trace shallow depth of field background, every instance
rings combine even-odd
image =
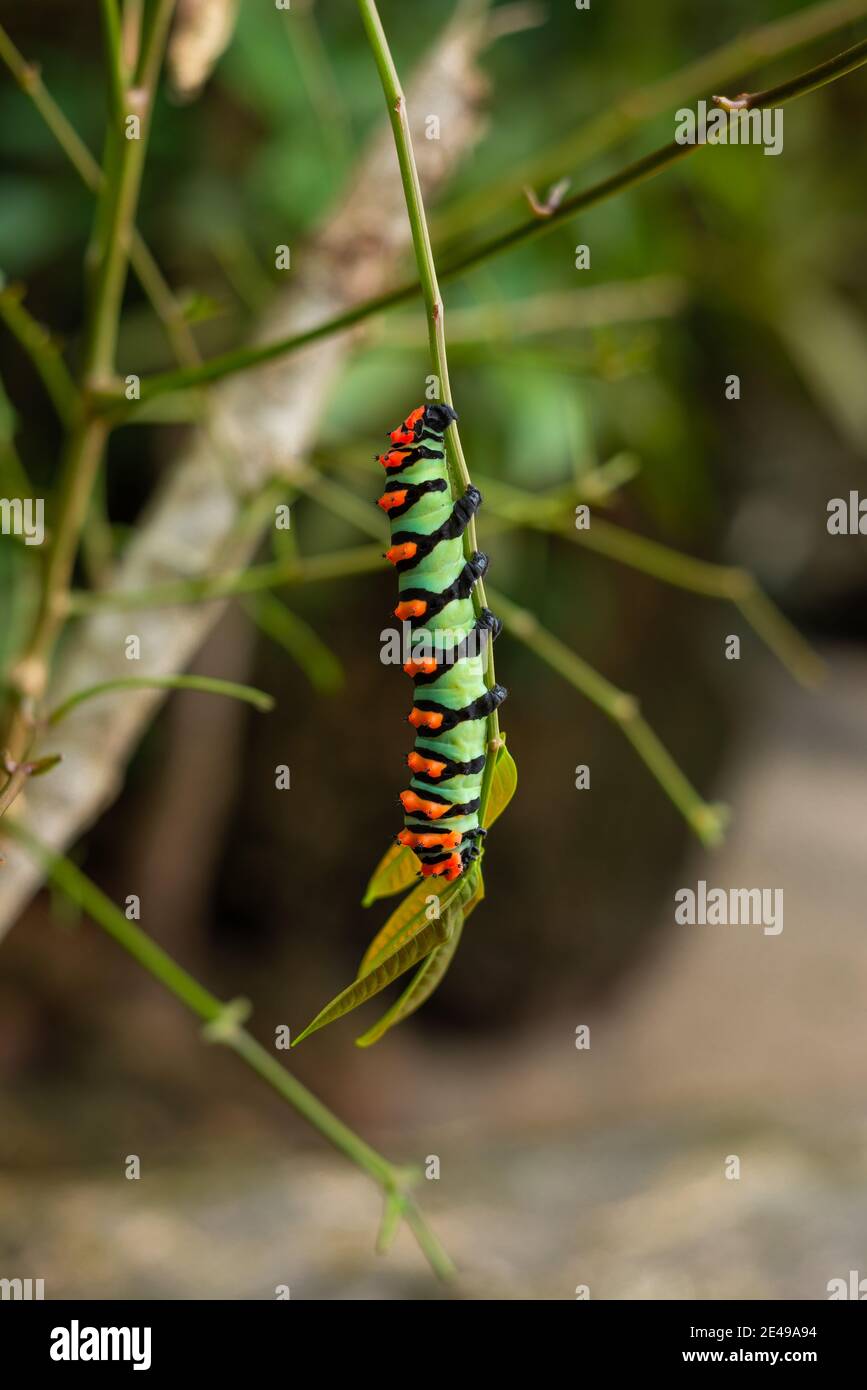
[[[771,159],[755,148],[709,150],[446,289],[447,311],[485,311],[485,326],[452,349],[452,379],[470,468],[533,490],[627,449],[642,467],[611,509],[612,519],[698,556],[748,565],[828,660],[829,680],[816,694],[799,689],[727,605],[666,587],[571,545],[528,534],[491,538],[492,579],[618,685],[637,694],[650,721],[701,792],[733,808],[725,848],[703,852],[616,729],[505,632],[497,647],[498,676],[511,690],[502,718],[520,773],[519,793],[488,843],[486,892],[443,987],[421,1013],[367,1053],[352,1046],[376,1005],[313,1038],[290,1058],[296,1073],[391,1158],[440,1157],[442,1176],[421,1192],[434,1225],[465,1273],[457,1291],[480,1297],[570,1298],[581,1283],[596,1297],[825,1297],[826,1281],[867,1263],[864,859],[867,834],[867,576],[864,539],[827,536],[826,501],[867,485],[864,73],[786,108],[784,154]],[[269,1298],[282,1282],[298,1297],[429,1297],[439,1293],[408,1235],[386,1261],[373,1256],[378,1193],[226,1054],[202,1044],[191,1021],[94,928],[44,892],[0,947],[0,1275],[44,1277],[48,1296]],[[117,900],[140,894],[145,928],[219,994],[254,1000],[253,1029],[266,1041],[281,1022],[297,1031],[348,979],[389,907],[359,908],[367,875],[398,824],[409,683],[378,660],[378,636],[392,607],[393,576],[385,573],[286,595],[340,658],[346,684],[328,698],[231,607],[195,667],[260,685],[279,699],[271,717],[195,694],[172,698],[136,753],[122,795],[73,856]],[[138,223],[173,285],[190,293],[208,355],[240,342],[286,279],[273,270],[273,247],[287,241],[302,276],[304,239],[336,200],[383,103],[354,5],[315,6],[330,75],[324,104],[301,78],[298,50],[260,6],[244,3],[236,39],[195,104],[159,102]],[[612,0],[578,16],[567,3],[540,5],[541,22],[486,52],[488,131],[434,210],[439,247],[448,245],[450,213],[522,162],[609,105],[755,24],[798,9],[790,2],[695,4]],[[66,336],[74,356],[91,201],[25,99],[4,74],[0,86],[0,267],[28,284],[28,307]],[[372,450],[418,398],[426,358],[405,344],[421,321],[417,305],[371,323],[320,427],[321,459],[356,458],[358,495],[378,495]],[[93,149],[100,149],[103,103],[97,16],[51,4],[0,7],[1,19]],[[645,321],[521,336],[514,301],[668,276],[672,311]],[[183,424],[121,430],[113,439],[106,487],[119,543],[183,443]],[[41,484],[54,476],[58,438],[40,386],[5,331],[0,335],[0,422]],[[672,894],[700,878],[725,887],[782,887],[786,929],[775,938],[754,927],[675,927]],[[382,1],[383,18],[405,80],[452,7]],[[170,366],[161,332],[132,280],[119,357],[142,373]],[[673,109],[573,175],[578,189],[674,137]],[[864,37],[857,26],[753,72],[729,93],[778,81]],[[309,502],[293,513],[300,546],[311,554],[364,539]],[[3,539],[0,574],[8,616],[19,561]],[[484,224],[487,233],[526,216],[520,198]],[[292,792],[273,791],[273,768],[290,764]],[[574,270],[575,243],[591,244],[592,269]],[[723,659],[727,634],[742,635],[741,661]],[[576,764],[591,765],[591,791],[574,790]],[[129,1153],[141,1155],[141,1182],[122,1177]],[[736,371],[743,398],[727,403],[722,383]],[[588,1023],[592,1048],[575,1051],[575,1027]],[[740,1182],[724,1179],[726,1156],[740,1156]]]

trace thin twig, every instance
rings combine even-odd
[[[274,706],[275,702],[272,696],[253,687],[212,677],[192,675],[130,677],[102,682],[73,694],[56,707],[45,719],[46,726],[54,726],[84,702],[108,693],[114,693],[132,689],[191,690],[234,698],[252,705],[261,712],[269,712]]]
[[[692,830],[707,847],[714,847],[722,841],[727,817],[724,808],[705,801],[692,785],[641,714],[636,697],[616,687],[539,623],[536,616],[497,591],[491,595],[506,624],[505,631],[521,641],[601,710],[618,726]]]
[[[867,14],[867,0],[831,0],[827,3],[804,8],[747,32],[639,90],[631,90],[578,127],[519,165],[510,168],[504,179],[453,200],[432,219],[436,238],[450,241],[473,230],[519,199],[524,186],[545,186],[625,140],[645,122],[662,113],[732,81],[760,63],[764,64],[842,29]]]
[[[65,617],[70,579],[96,476],[103,459],[109,431],[108,421],[88,409],[94,388],[111,381],[130,241],[143,168],[158,73],[174,0],[158,0],[141,52],[139,70],[136,76],[136,101],[140,123],[139,138],[125,138],[125,132],[119,132],[119,155],[110,161],[112,181],[104,180],[96,221],[106,251],[98,270],[87,319],[81,389],[86,404],[69,437],[58,492],[57,514],[48,551],[40,598],[28,641],[9,678],[14,695],[4,743],[14,761],[22,761],[34,734],[30,707],[42,697],[47,683],[50,658]],[[109,33],[109,53],[119,62],[119,52],[114,52]]]
[[[380,312],[406,302],[423,292],[422,283],[414,281],[355,305],[351,309],[298,334],[258,346],[237,349],[206,360],[200,367],[162,373],[142,380],[141,401],[166,392],[187,389],[251,369],[350,328]],[[439,267],[439,282],[450,281],[505,252],[549,233],[554,227],[663,171],[707,146],[700,144],[679,144],[675,141],[654,151],[607,178],[568,198],[546,219],[532,218]],[[760,94],[762,106],[781,105],[845,75],[867,63],[867,39],[837,57]],[[122,418],[135,408],[115,393],[107,393],[100,402],[105,409]]]
[[[47,328],[35,319],[25,307],[23,286],[12,283],[0,289],[0,317],[29,357],[40,377],[62,423],[68,428],[79,411],[79,396],[75,383],[65,364],[59,346]]]
[[[0,792],[0,816],[1,818],[23,790],[30,775],[30,767],[25,761],[16,765],[13,771],[8,774],[6,782]]]
[[[361,16],[373,53],[385,97],[397,154],[417,265],[426,311],[431,359],[441,398],[447,404],[454,405],[449,377],[443,302],[441,297],[412,141],[405,98],[376,5],[375,0],[358,0]],[[445,434],[446,451],[451,473],[453,495],[462,495],[471,483],[460,439],[458,424],[455,420]],[[482,784],[479,817],[483,820],[491,785],[496,751],[500,746],[497,708],[488,715],[486,737],[489,752]],[[475,519],[471,516],[464,533],[464,552],[468,560],[478,549]],[[491,690],[496,683],[493,641],[486,644],[485,684]],[[479,576],[472,593],[474,611],[478,617],[487,605],[484,580]]]
[[[291,556],[271,563],[200,578],[172,581],[137,590],[74,591],[70,594],[66,611],[70,616],[106,610],[119,611],[176,606],[218,599],[291,585],[343,578],[383,569],[382,545],[350,548],[334,553],[304,557]]]
[[[0,57],[22,90],[27,95],[86,187],[96,194],[101,190],[104,175],[98,163],[43,83],[37,66],[27,62],[0,25]],[[165,328],[168,339],[179,362],[187,366],[197,365],[201,360],[195,340],[182,309],[161,272],[155,259],[138,231],[133,228],[130,247],[130,262],[144,291]],[[135,28],[136,11],[130,8],[128,27],[131,37]],[[129,53],[124,55],[126,64],[130,58]]]
[[[206,1039],[229,1047],[329,1142],[362,1170],[389,1196],[394,1195],[405,1203],[403,1216],[436,1275],[448,1280],[456,1270],[407,1191],[407,1170],[393,1164],[364,1141],[321,1102],[241,1025],[250,1008],[242,1001],[221,1002],[131,920],[69,860],[51,851],[29,832],[16,824],[6,828],[38,862],[56,887],[103,929],[109,936],[204,1025],[203,1032]]]
[[[775,604],[765,595],[754,576],[742,567],[716,564],[684,554],[652,539],[635,534],[596,514],[587,528],[576,528],[572,514],[564,515],[563,506],[548,506],[545,494],[531,494],[499,480],[477,478],[493,513],[538,531],[561,536],[581,546],[673,586],[704,596],[733,603],[797,681],[810,688],[820,682],[825,672],[824,664]]]

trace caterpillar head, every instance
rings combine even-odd
[[[435,404],[414,408],[399,427],[389,433],[393,444],[411,444],[417,441],[426,430],[435,434],[442,434],[458,416],[448,404]]]
[[[442,434],[458,417],[456,412],[450,405],[443,403],[426,406],[424,414],[424,422],[427,428],[435,433]]]

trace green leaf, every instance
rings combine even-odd
[[[273,595],[266,593],[244,602],[244,607],[262,632],[283,648],[302,670],[313,688],[326,694],[333,694],[344,686],[344,673],[340,661],[326,645],[311,626]]]
[[[432,896],[439,898],[439,915],[442,916],[444,908],[459,891],[459,884],[439,885],[429,879],[419,881],[397,907],[370,943],[359,966],[358,978],[367,973],[406,941],[424,925],[430,905],[428,899]]]
[[[419,862],[413,852],[405,846],[393,843],[378,864],[367,886],[361,905],[367,907],[380,898],[390,896],[402,891],[414,882],[419,872]]]
[[[455,897],[451,899],[446,910],[454,919],[448,939],[429,953],[400,997],[377,1023],[355,1042],[358,1047],[367,1047],[377,1041],[391,1028],[417,1010],[432,994],[443,978],[457,949],[466,920],[485,895],[481,867],[477,862],[460,884]]]
[[[448,940],[456,929],[463,926],[465,905],[474,906],[478,898],[481,876],[479,867],[475,865],[468,874],[440,888],[427,879],[416,886],[394,913],[368,949],[355,981],[325,1007],[295,1040],[293,1046],[313,1032],[353,1010]],[[427,900],[432,894],[440,898],[440,911],[437,918],[429,921]]]
[[[54,769],[62,760],[62,754],[53,754],[40,757],[28,763],[29,774],[30,778],[44,775]]]
[[[426,924],[404,944],[335,997],[313,1020],[293,1042],[293,1048],[312,1033],[349,1013],[372,997],[426,956],[436,947],[444,943],[454,928],[454,915],[447,912]]]
[[[515,792],[517,784],[517,770],[516,765],[505,744],[505,734],[500,733],[503,744],[498,752],[492,779],[491,790],[485,809],[483,820],[483,828],[488,829],[506,808]]]
[[[207,293],[196,290],[191,290],[182,297],[182,309],[184,317],[189,324],[200,323],[225,315],[227,311],[226,305]]]
[[[101,683],[77,692],[54,709],[47,721],[51,726],[59,722],[81,703],[105,693],[134,689],[189,689],[231,697],[247,702],[261,711],[270,711],[274,706],[274,699],[266,693],[251,687],[215,678],[199,676],[170,675],[162,677],[154,676],[122,678]]]
[[[398,999],[376,1024],[356,1040],[356,1046],[363,1048],[370,1046],[377,1041],[391,1028],[411,1015],[429,998],[443,978],[459,945],[465,919],[465,910],[458,904],[453,904],[449,909],[449,915],[454,918],[450,937],[430,952],[412,978],[409,984]]]

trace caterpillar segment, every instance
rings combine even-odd
[[[406,759],[412,779],[401,797],[405,823],[396,840],[416,854],[424,877],[458,878],[479,854],[484,833],[478,819],[486,753],[487,718],[507,696],[503,686],[486,687],[486,642],[498,636],[502,622],[486,607],[477,616],[472,600],[472,589],[488,568],[488,556],[476,551],[468,560],[464,552],[465,529],[483,501],[480,492],[471,483],[460,499],[452,500],[444,448],[444,434],[457,417],[450,405],[429,405],[416,408],[390,436],[392,447],[378,458],[389,478],[377,504],[389,519],[392,540],[386,555],[398,574],[398,602],[393,614],[409,627],[410,652],[403,670],[414,680],[415,698],[408,720],[416,730],[415,746]]]

